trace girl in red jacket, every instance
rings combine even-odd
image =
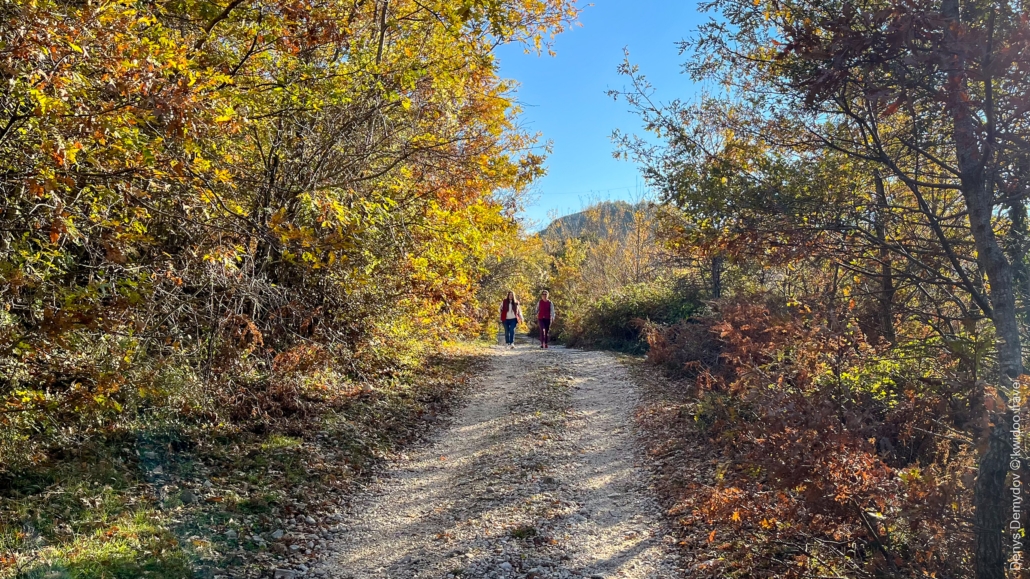
[[[514,338],[516,326],[523,320],[521,306],[513,291],[509,291],[506,298],[502,302],[500,310],[500,319],[505,331],[505,342],[508,347],[514,348]]]

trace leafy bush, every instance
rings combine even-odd
[[[697,290],[689,285],[665,280],[633,284],[605,296],[582,312],[570,311],[556,323],[555,337],[570,346],[581,347],[603,348],[639,354],[648,350],[645,328],[650,324],[672,324],[690,317],[702,307]]]
[[[681,487],[674,511],[691,514],[680,522],[691,525],[691,533],[707,535],[711,563],[699,577],[919,576],[962,576],[971,552],[972,469],[975,455],[968,404],[959,394],[968,387],[953,360],[928,357],[920,348],[934,347],[932,338],[891,347],[870,345],[849,308],[790,307],[764,296],[718,303],[718,315],[691,323],[648,327],[649,361],[680,376],[694,377],[691,416],[684,416],[718,462],[712,485]]]
[[[677,377],[685,375],[695,376],[715,366],[718,362],[719,344],[712,330],[714,318],[687,318],[669,325],[649,323],[644,326],[644,333],[648,346],[648,361],[662,367],[671,375]]]

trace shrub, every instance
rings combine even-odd
[[[843,574],[850,576],[960,576],[970,550],[972,440],[959,432],[965,419],[962,404],[948,404],[963,387],[952,364],[905,351],[925,347],[930,338],[889,348],[868,343],[849,307],[792,308],[760,296],[718,303],[718,316],[647,328],[650,362],[695,380],[692,422],[719,464],[713,485],[683,490],[674,511],[691,514],[686,520],[706,526],[713,564],[700,576],[797,577]]]
[[[633,284],[603,297],[597,302],[587,306],[584,312],[573,311],[560,318],[555,328],[555,337],[574,347],[603,348],[638,354],[646,352],[648,348],[645,329],[651,324],[672,324],[685,319],[701,309],[701,303],[697,289],[689,285],[666,280],[657,280],[653,282]]]
[[[648,345],[648,360],[653,364],[660,366],[671,375],[675,377],[687,376],[695,376],[704,371],[714,368],[718,362],[719,344],[712,329],[714,320],[710,318],[688,318],[669,325],[649,323],[644,326],[644,336]]]

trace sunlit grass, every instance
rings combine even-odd
[[[261,448],[266,451],[292,449],[301,446],[302,442],[300,439],[279,434],[272,434],[265,442],[261,444]]]
[[[168,528],[168,522],[153,511],[141,510],[116,518],[109,527],[76,537],[65,545],[49,547],[38,550],[31,561],[16,563],[15,567],[4,572],[2,576],[29,579],[129,579],[137,578],[172,579],[192,577],[189,555]]]

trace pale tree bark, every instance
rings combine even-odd
[[[887,245],[886,233],[887,229],[887,216],[889,208],[883,178],[878,170],[874,175],[876,195],[875,233],[879,247],[880,280],[879,307],[879,314],[883,336],[889,343],[894,344],[897,340],[894,324],[893,302],[896,291],[894,284],[890,250]]]
[[[992,317],[998,341],[997,350],[1001,386],[1007,390],[1022,372],[1022,357],[1014,287],[1013,268],[1007,259],[996,235],[993,220],[995,206],[990,139],[992,131],[988,128],[986,137],[980,135],[968,105],[968,80],[962,55],[965,51],[958,33],[961,20],[958,0],[943,0],[942,15],[950,24],[945,24],[944,47],[951,55],[946,88],[949,99],[948,107],[961,184],[961,190],[968,212],[968,218],[979,264],[986,273],[990,286],[989,296],[992,308]],[[1004,534],[1009,515],[1005,489],[1011,446],[1007,437],[1011,416],[1005,412],[990,412],[991,424],[986,449],[980,458],[977,478],[974,489],[975,576],[979,579],[1005,579],[1007,561]],[[988,75],[984,81],[989,94],[992,80]],[[988,110],[989,124],[994,116]]]
[[[1030,181],[1030,155],[1020,159],[1018,177],[1020,193],[1011,197],[1007,204],[1010,227],[1005,243],[1006,255],[1012,265],[1017,305],[1017,316],[1024,329],[1030,324],[1030,268],[1028,268],[1027,257],[1030,252],[1030,226],[1027,210],[1027,188]]]

